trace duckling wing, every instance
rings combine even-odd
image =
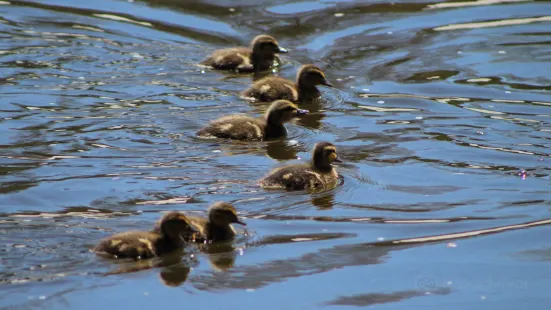
[[[262,120],[246,116],[236,115],[230,115],[232,116],[223,117],[213,121],[207,126],[197,132],[197,136],[208,138],[216,137],[217,138],[221,138],[241,140],[261,140],[264,138],[265,130],[265,125]]]
[[[217,69],[226,70],[253,71],[253,67],[250,58],[252,52],[249,48],[243,47],[239,47],[235,48],[231,48],[218,50],[212,53],[212,54],[200,63],[204,65],[210,66]]]
[[[324,180],[322,175],[311,168],[310,165],[292,165],[272,170],[269,174],[259,181],[260,186],[267,188],[282,188],[294,190],[302,190],[310,188],[320,188],[324,186]]]
[[[104,239],[93,249],[99,255],[109,255],[122,258],[147,258],[159,255],[158,254],[158,244],[160,240],[160,236],[154,233],[134,231],[132,232],[128,232],[120,233]]]
[[[248,89],[243,92],[244,97],[254,98],[259,100],[263,102],[270,102],[281,99],[284,99],[296,102],[298,101],[298,92],[293,82],[280,77],[266,77],[257,81],[251,85]]]

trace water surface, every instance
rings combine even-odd
[[[550,219],[551,71],[551,3],[547,1],[498,0],[460,1],[260,1],[168,0],[140,1],[0,0],[0,160],[2,177],[0,185],[0,308],[78,309],[168,307],[182,302],[182,307],[292,309],[370,307],[378,309],[547,309],[549,302],[551,247],[546,236],[551,233]],[[323,102],[307,107],[311,114],[288,125],[289,137],[279,141],[248,143],[198,140],[193,133],[210,120],[231,113],[261,114],[266,106],[243,101],[238,94],[251,83],[251,76],[212,71],[195,65],[213,49],[245,44],[259,33],[271,33],[290,51],[276,74],[292,79],[301,63],[317,63],[337,88],[323,90]],[[123,230],[149,229],[163,211],[178,210],[203,214],[210,203],[220,200],[234,203],[249,226],[232,244],[189,248],[173,255],[144,262],[111,261],[97,257],[88,250],[102,238]],[[254,182],[271,168],[285,163],[306,161],[315,142],[333,141],[345,163],[338,165],[343,185],[323,193],[264,191]]]

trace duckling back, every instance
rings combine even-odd
[[[160,255],[168,247],[164,244],[160,235],[152,232],[130,231],[132,232],[127,232],[119,233],[101,240],[99,244],[92,250],[100,255],[107,255],[122,258],[148,258]]]
[[[252,50],[248,48],[244,47],[238,47],[234,48],[228,48],[214,51],[211,55],[201,62],[201,64],[212,67],[216,69],[225,70],[236,70],[244,72],[249,72],[254,70],[253,65],[251,59]]]
[[[298,102],[299,98],[298,90],[293,82],[280,77],[265,77],[255,82],[246,90],[241,94],[245,97],[252,98],[264,102],[270,102],[282,99],[288,100],[294,102]]]
[[[241,140],[263,140],[265,136],[265,130],[266,124],[264,120],[242,115],[231,115],[229,116],[223,117],[213,121],[204,128],[198,131],[197,136],[205,138],[221,138]]]
[[[334,187],[338,181],[338,175],[335,169],[321,170],[315,168],[308,164],[297,164],[274,169],[267,175],[259,181],[259,185],[264,188],[298,190],[313,189],[311,190],[328,189]]]

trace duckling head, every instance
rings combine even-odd
[[[293,119],[293,118],[308,114],[308,110],[299,109],[296,105],[289,101],[285,100],[277,100],[272,103],[269,108],[266,112],[265,117],[268,123],[280,125]]]
[[[314,87],[317,85],[323,85],[333,87],[333,85],[326,79],[325,75],[321,69],[311,64],[306,64],[301,67],[297,73],[297,82],[299,86],[310,88]]]
[[[231,204],[223,202],[217,202],[209,208],[209,220],[218,226],[225,226],[232,223],[235,223],[246,226],[246,223],[240,220],[235,209]]]
[[[161,219],[159,223],[160,230],[163,235],[173,240],[179,240],[181,236],[191,235],[197,231],[186,216],[182,213],[176,211],[172,211],[164,215]]]
[[[251,48],[254,54],[266,55],[270,55],[272,56],[277,53],[287,53],[287,49],[280,47],[276,39],[268,35],[259,35],[254,38],[251,43]]]
[[[315,167],[320,168],[332,168],[331,164],[334,162],[342,162],[337,154],[336,147],[332,144],[328,142],[320,142],[314,147],[312,159]]]

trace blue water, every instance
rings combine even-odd
[[[379,309],[547,309],[551,247],[546,236],[550,231],[551,60],[550,1],[255,1],[78,1],[74,0],[0,1],[0,163],[0,309],[78,309],[167,307],[297,309],[368,307]],[[196,64],[217,48],[249,44],[250,39],[259,33],[269,33],[290,50],[276,74],[291,80],[302,63],[319,65],[336,88],[323,88],[323,102],[305,107],[311,114],[288,125],[289,137],[278,141],[245,143],[196,139],[194,133],[212,119],[232,113],[262,114],[267,106],[243,101],[238,94],[252,83],[251,76],[208,70]],[[113,261],[97,257],[88,250],[103,238],[119,231],[150,229],[163,211],[176,210],[204,215],[208,205],[219,199],[233,203],[248,225],[232,243],[207,247],[188,246],[180,253],[147,261]],[[338,188],[319,193],[268,191],[259,188],[255,182],[270,169],[286,163],[308,161],[313,144],[320,141],[334,142],[344,162],[336,167],[343,180]]]

